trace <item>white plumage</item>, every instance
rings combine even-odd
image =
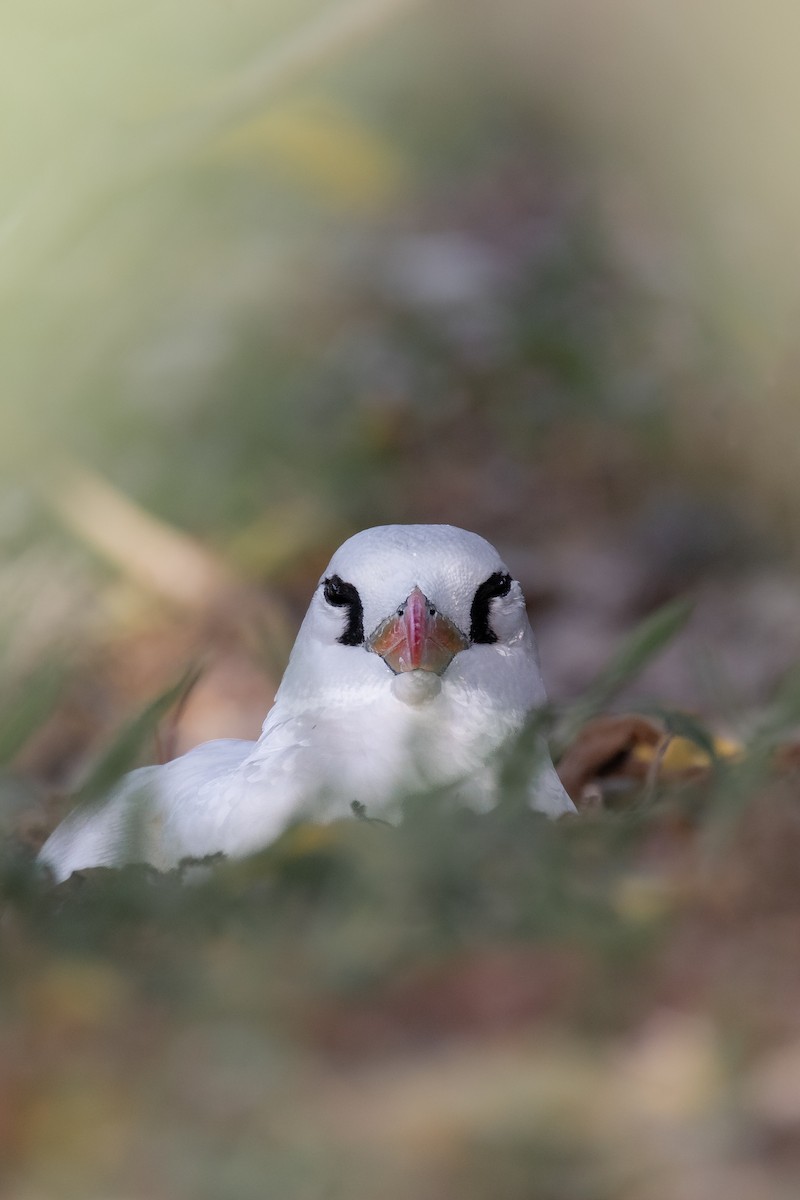
[[[354,800],[366,807],[367,815],[390,815],[399,796],[445,784],[466,804],[483,809],[495,803],[497,786],[496,751],[521,728],[527,715],[546,700],[536,650],[521,590],[492,546],[476,534],[445,525],[380,526],[354,535],[337,550],[312,598],[279,689],[258,741],[219,740],[203,744],[170,763],[131,771],[101,805],[75,811],[50,836],[39,856],[60,880],[79,868],[144,861],[166,870],[186,858],[218,853],[240,858],[269,844],[292,822],[305,816],[326,820],[350,814]],[[554,817],[574,810],[545,750],[530,785],[530,806]]]

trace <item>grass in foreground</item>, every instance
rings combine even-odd
[[[717,754],[715,741],[689,718],[602,717],[574,733],[567,755],[586,808],[582,816],[553,825],[519,805],[513,786],[495,812],[482,816],[415,804],[397,830],[358,815],[329,827],[299,825],[258,857],[159,875],[145,867],[84,872],[54,890],[38,875],[29,852],[9,840],[0,865],[0,1150],[4,1196],[320,1197],[553,1198],[789,1197],[800,1184],[800,904],[798,780],[791,750],[773,751],[793,719],[790,687],[747,755]]]

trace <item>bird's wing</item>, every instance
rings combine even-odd
[[[253,747],[253,742],[229,739],[207,742],[168,764],[142,767],[127,774],[103,802],[78,806],[52,833],[38,855],[60,881],[77,869],[99,866],[119,866],[131,862],[149,862],[163,870],[177,864],[183,856],[202,856],[222,848],[212,840],[213,806],[209,792],[225,788]]]
[[[324,760],[311,749],[317,725],[314,714],[304,714],[282,719],[279,708],[267,718],[261,737],[239,768],[212,797],[217,821],[218,848],[231,857],[241,857],[260,850],[278,837],[290,823],[318,809],[315,803],[323,789]]]
[[[529,793],[529,802],[532,809],[543,813],[552,818],[556,818],[568,813],[576,813],[577,809],[564,787],[551,760],[550,753],[545,741],[541,738],[541,754],[532,778]]]

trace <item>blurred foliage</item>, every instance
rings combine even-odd
[[[52,457],[68,449],[109,472],[124,489],[185,527],[222,537],[288,496],[313,494],[359,524],[370,509],[389,510],[395,496],[380,497],[385,458],[438,425],[445,429],[478,402],[514,440],[573,404],[651,408],[658,377],[641,378],[636,341],[649,335],[635,312],[642,297],[604,248],[597,202],[569,165],[556,114],[537,140],[527,100],[513,88],[501,96],[493,73],[476,78],[470,20],[453,44],[451,13],[405,3],[212,6],[198,15],[175,0],[126,13],[83,3],[64,22],[51,4],[6,15],[3,72],[8,107],[24,115],[4,173],[6,204],[3,441],[7,466],[48,481]],[[470,198],[477,166],[485,176],[487,155],[503,192],[496,204]],[[434,201],[443,211],[414,230],[414,209]],[[504,181],[503,160],[516,165]]]
[[[797,12],[789,4],[555,4],[345,0],[105,3],[7,0],[2,15],[3,172],[0,181],[0,674],[0,1191],[10,1197],[367,1197],[684,1200],[794,1198],[800,1181],[797,679],[785,669],[797,646],[797,577],[776,574],[774,547],[797,553],[796,266],[800,173],[795,145]],[[248,863],[89,872],[51,890],[30,854],[81,779],[90,795],[141,752],[188,661],[229,664],[221,683],[210,668],[185,703],[217,733],[238,686],[233,732],[256,731],[312,582],[342,535],[382,520],[446,520],[481,530],[513,556],[548,647],[565,661],[558,732],[582,819],[553,826],[518,806],[515,785],[553,714],[531,727],[508,768],[508,796],[487,816],[449,812],[442,796],[412,807],[397,831],[362,815],[327,829],[301,825]],[[645,674],[637,715],[603,711],[660,650],[673,664],[682,646],[695,712]],[[694,588],[694,618],[674,602],[620,644],[641,617]],[[704,656],[717,633],[726,641],[724,662]]]
[[[578,734],[563,763],[583,815],[554,823],[521,805],[513,785],[490,814],[454,811],[445,794],[413,798],[396,828],[361,810],[331,825],[297,824],[266,850],[242,862],[188,861],[166,875],[144,866],[87,870],[54,888],[19,840],[7,836],[0,859],[0,1176],[5,1196],[262,1195],[266,1180],[286,1196],[431,1195],[585,1196],[678,1198],[697,1177],[700,1196],[744,1176],[746,1197],[788,1197],[800,1180],[795,1145],[800,1119],[797,1073],[780,1065],[797,1054],[800,973],[787,949],[800,919],[796,744],[775,755],[775,733],[793,721],[789,686],[748,747],[729,748],[688,714],[600,717],[579,729],[580,697],[559,723]],[[672,604],[630,636],[603,677],[618,686],[673,637],[685,614]],[[186,690],[183,682],[158,700],[120,735],[86,787],[87,796],[135,752],[143,730]],[[519,770],[529,761],[529,730],[517,749]]]
[[[780,966],[786,938],[798,918],[796,800],[763,779],[723,857],[702,851],[709,783],[665,782],[643,808],[634,791],[624,808],[555,824],[512,803],[483,816],[415,803],[398,829],[356,817],[325,828],[302,825],[247,862],[188,866],[165,876],[145,867],[88,871],[51,890],[20,851],[6,852],[0,869],[3,1038],[0,1140],[6,1195],[258,1195],[268,1183],[290,1196],[373,1195],[380,1178],[390,1195],[510,1195],[678,1197],[695,1174],[713,1188],[738,1172],[757,1181],[743,1196],[789,1196],[799,1177],[793,1146],[800,1114],[796,1075],[780,1070],[777,1046],[795,1054],[799,976],[793,960]]]

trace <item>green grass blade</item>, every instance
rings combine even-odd
[[[646,665],[665,649],[685,625],[692,611],[692,603],[684,599],[677,599],[668,603],[646,618],[622,643],[607,666],[603,669],[581,698],[566,712],[561,722],[557,737],[559,751],[564,748],[591,717],[604,710],[614,697],[643,670]]]
[[[643,711],[659,719],[663,724],[667,734],[671,736],[685,739],[692,742],[707,754],[711,762],[715,763],[718,758],[717,750],[713,736],[707,728],[695,717],[689,713],[656,705],[648,705]]]
[[[60,662],[47,662],[16,683],[11,694],[4,695],[0,701],[0,765],[6,766],[29,738],[43,723],[49,715],[63,686],[66,669]]]
[[[794,735],[800,722],[800,671],[795,666],[786,673],[778,689],[774,700],[769,706],[750,739],[749,754],[770,753],[777,742]]]
[[[194,687],[201,670],[193,665],[181,677],[178,681],[167,689],[126,725],[94,765],[76,796],[77,804],[90,804],[105,795],[124,773],[134,765],[139,754],[148,737],[152,736],[162,718]]]

